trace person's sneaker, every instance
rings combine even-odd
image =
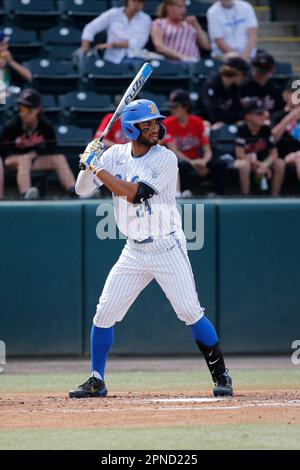
[[[215,385],[213,389],[213,395],[216,397],[224,396],[224,397],[233,395],[232,379],[231,378],[228,374],[228,373],[227,369],[226,372],[218,377],[217,378],[215,382]]]
[[[26,192],[24,195],[24,199],[27,200],[36,200],[38,199],[40,194],[39,193],[39,189],[36,187],[30,187]]]
[[[100,397],[104,397],[108,394],[104,381],[95,377],[91,376],[85,383],[79,386],[75,389],[69,392],[69,397],[72,398],[85,398]]]

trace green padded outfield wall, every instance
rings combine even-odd
[[[0,313],[0,338],[6,342],[7,355],[57,355],[82,353],[82,293],[81,289],[82,279],[81,239],[82,223],[82,207],[76,203],[62,204],[21,202],[23,203],[0,203],[0,290],[1,294]]]
[[[96,235],[96,227],[102,220],[99,210],[113,208],[110,199],[101,201],[0,203],[0,339],[6,341],[8,356],[88,355],[90,328],[97,301],[109,271],[121,252],[125,240],[100,240]],[[205,236],[203,249],[189,253],[201,302],[210,318],[217,326],[226,353],[289,353],[292,340],[299,339],[300,325],[300,200],[252,200],[217,200],[205,201]],[[125,354],[198,354],[191,338],[190,329],[178,320],[168,301],[154,281],[134,303],[122,323],[117,324],[114,352]]]
[[[191,338],[191,330],[178,320],[169,302],[156,282],[152,281],[136,300],[129,310],[123,321],[116,325],[116,338],[113,351],[116,353],[137,354],[180,354],[198,352]],[[84,290],[85,306],[84,310],[85,342],[85,353],[89,354],[90,344],[90,329],[95,311],[95,307],[107,276],[111,268],[118,258],[124,245],[125,240],[99,240],[96,235],[96,226],[106,215],[100,208],[97,216],[96,211],[99,204],[89,202],[85,206],[84,217]],[[216,254],[216,247],[215,222],[216,208],[214,204],[206,204],[205,209],[205,243],[203,249],[189,252],[201,303],[206,307],[207,315],[215,322],[216,308],[215,302]],[[108,210],[112,210],[112,202],[106,201],[104,203]],[[195,203],[192,207],[194,217],[195,207]]]
[[[236,353],[266,353],[271,352],[284,353],[289,352],[293,341],[300,338],[300,200],[243,200],[223,201],[218,204],[219,268],[219,323],[222,343],[225,351]]]

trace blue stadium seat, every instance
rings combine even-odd
[[[68,26],[58,26],[45,31],[41,35],[41,37],[46,49],[48,58],[58,60],[70,60],[73,52],[80,46],[81,38],[81,32],[79,29]]]
[[[85,129],[67,124],[63,124],[55,126],[58,148],[58,152],[62,153],[67,156],[67,157],[72,169],[78,173],[78,168],[79,156],[84,150],[88,143],[92,140],[93,136],[93,132],[89,129]]]
[[[30,30],[39,30],[51,27],[58,23],[60,17],[60,13],[58,9],[56,0],[9,0],[8,5],[8,9],[10,13],[14,18],[14,22],[18,25]]]
[[[39,40],[36,31],[25,30],[16,26],[7,26],[3,28],[4,33],[8,36],[9,40],[9,48],[13,56],[16,61],[21,62],[28,60],[37,56],[41,55],[43,50],[43,44]]]
[[[217,130],[211,131],[210,136],[210,142],[212,149],[214,157],[218,157],[227,154],[234,155],[235,149],[235,143],[237,128],[235,125],[225,125]]]
[[[53,123],[51,124],[57,125],[62,119],[62,110],[61,106],[57,103],[56,96],[52,95],[42,95],[42,105],[43,113],[47,119],[48,119]]]
[[[194,91],[199,91],[199,88],[207,78],[211,74],[218,71],[221,64],[221,62],[208,57],[207,59],[203,59],[196,63],[190,64],[190,68],[192,79],[192,83]]]
[[[93,92],[79,91],[74,91],[58,97],[58,99],[61,107],[68,122],[84,128],[86,127],[96,129],[104,115],[108,112],[112,112],[115,108],[109,95],[99,95]]]
[[[174,88],[180,88],[189,89],[191,76],[188,64],[182,63],[176,63],[165,61],[152,60],[151,63],[153,67],[153,72],[149,81],[145,85],[145,89],[150,89],[151,87],[151,92],[160,94],[164,94],[168,95],[170,91]],[[136,71],[141,67],[137,66]]]
[[[56,124],[59,120],[59,116],[61,112],[61,108],[58,104],[55,96],[51,95],[42,95],[42,106],[44,115],[52,122]],[[6,116],[11,117],[17,110],[17,99],[20,94],[10,95],[6,100],[5,107],[4,105]]]
[[[294,75],[292,68],[292,65],[289,63],[282,63],[276,62],[275,65],[274,77],[271,79],[276,83],[283,89],[288,80],[292,79]]]
[[[122,91],[126,89],[134,75],[134,72],[132,68],[129,64],[115,64],[99,59],[89,58],[83,65],[82,71],[84,78],[89,90],[95,91],[101,94],[105,93],[114,94],[122,93]]]
[[[204,59],[190,65],[191,72],[193,77],[196,77],[200,79],[205,79],[212,73],[218,71],[219,68],[221,64],[221,62],[211,58],[207,58],[209,59]]]
[[[109,8],[109,3],[105,0],[81,0],[80,2],[77,0],[63,0],[61,4],[61,11],[64,16],[69,22],[71,24],[82,29],[85,25],[91,21]]]
[[[30,69],[33,75],[33,87],[38,89],[41,93],[52,94],[59,94],[79,88],[80,78],[78,73],[76,72],[74,64],[70,63],[47,59],[34,59],[23,64]]]
[[[5,0],[0,0],[0,21],[2,25],[7,16],[8,11],[6,2],[3,1]]]

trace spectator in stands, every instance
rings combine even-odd
[[[90,50],[91,44],[94,40],[96,35],[101,32],[106,31],[107,35],[107,42],[95,46],[99,50],[104,51],[104,59],[113,63],[118,64],[123,61],[127,61],[134,57],[135,52],[140,52],[145,46],[149,38],[151,26],[151,17],[142,11],[144,7],[144,0],[125,0],[125,7],[112,8],[103,13],[85,26],[82,34],[81,51],[85,53]]]
[[[270,112],[270,114],[276,111],[283,110],[284,104],[280,87],[271,81],[272,77],[274,73],[275,63],[273,56],[264,51],[258,51],[255,57],[252,61],[252,76],[245,82],[241,86],[241,92],[242,100],[245,104],[247,99],[252,98],[258,98],[262,103],[264,108]]]
[[[244,117],[245,123],[239,126],[236,139],[236,154],[237,160],[246,161],[248,164],[248,176],[243,186],[243,194],[249,194],[250,190],[250,174],[252,173],[261,191],[268,191],[269,180],[272,180],[271,195],[275,196],[279,195],[284,177],[284,162],[278,157],[278,153],[274,139],[269,126],[265,124],[268,117],[268,113],[259,100],[252,98],[245,106],[244,111],[245,115]]]
[[[213,75],[207,79],[202,88],[202,101],[207,113],[209,121],[214,124],[218,124],[215,127],[225,124],[231,124],[240,121],[243,117],[243,108],[240,99],[241,98],[240,93],[239,86],[246,78],[248,71],[248,65],[246,61],[239,57],[234,56],[227,59],[221,67],[218,73]]]
[[[284,159],[285,164],[289,167],[293,167],[295,168],[298,180],[300,181],[300,92],[300,80],[291,80],[288,84],[283,94],[285,105],[284,109],[273,116],[272,125],[274,126],[272,132],[278,147],[280,157]]]
[[[208,10],[207,14],[209,35],[212,43],[212,55],[220,59],[228,53],[235,52],[239,54],[244,60],[248,61],[256,54],[257,36],[258,22],[253,8],[248,2],[239,0],[217,0]]]
[[[158,18],[153,21],[151,35],[153,43],[157,52],[165,56],[165,58],[178,61],[193,62],[200,60],[200,49],[206,50],[210,50],[210,44],[206,32],[203,30],[195,16],[185,16],[186,10],[185,0],[165,0],[161,5],[158,12]]]
[[[0,30],[0,81],[5,85],[0,88],[6,88],[6,94],[9,94],[9,88],[11,85],[16,86],[23,86],[26,81],[30,81],[32,79],[32,75],[29,69],[17,63],[14,59],[8,47],[8,40],[3,31]]]
[[[0,140],[2,149],[2,153],[5,157],[5,168],[17,170],[17,182],[19,191],[22,196],[27,199],[35,199],[39,196],[37,188],[31,186],[31,171],[37,171],[52,170],[56,171],[62,185],[71,197],[75,197],[75,180],[73,175],[64,155],[56,154],[56,138],[54,129],[50,123],[41,115],[41,98],[38,92],[32,89],[24,89],[17,101],[18,107],[18,114],[5,124]]]
[[[1,156],[0,159],[0,199],[3,198],[4,192],[4,177],[3,162]]]
[[[108,133],[103,141],[105,146],[108,148],[115,144],[123,144],[129,141],[122,130],[121,125],[120,119],[118,119]],[[103,118],[95,134],[94,138],[99,138],[106,127],[114,113],[107,113]],[[117,107],[121,99],[121,95],[115,95],[115,106]]]
[[[196,175],[207,176],[209,172],[209,163],[212,156],[208,138],[206,135],[204,122],[200,117],[190,114],[192,104],[190,100],[189,95],[185,90],[177,89],[172,92],[169,97],[169,107],[172,115],[168,117],[163,122],[166,128],[166,135],[163,143],[179,157],[180,186],[183,191],[189,190],[191,177]],[[180,188],[178,184],[177,189],[177,197],[179,197]]]

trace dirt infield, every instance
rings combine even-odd
[[[230,399],[217,399],[211,398],[211,392],[177,392],[168,393],[114,392],[106,398],[78,400],[72,400],[62,393],[49,394],[41,393],[16,393],[2,396],[0,400],[0,429],[57,429],[131,427],[152,427],[176,425],[236,424],[253,423],[288,424],[300,424],[300,393],[296,391],[281,390],[274,392],[262,390],[258,392],[250,391],[241,391],[234,397]]]

